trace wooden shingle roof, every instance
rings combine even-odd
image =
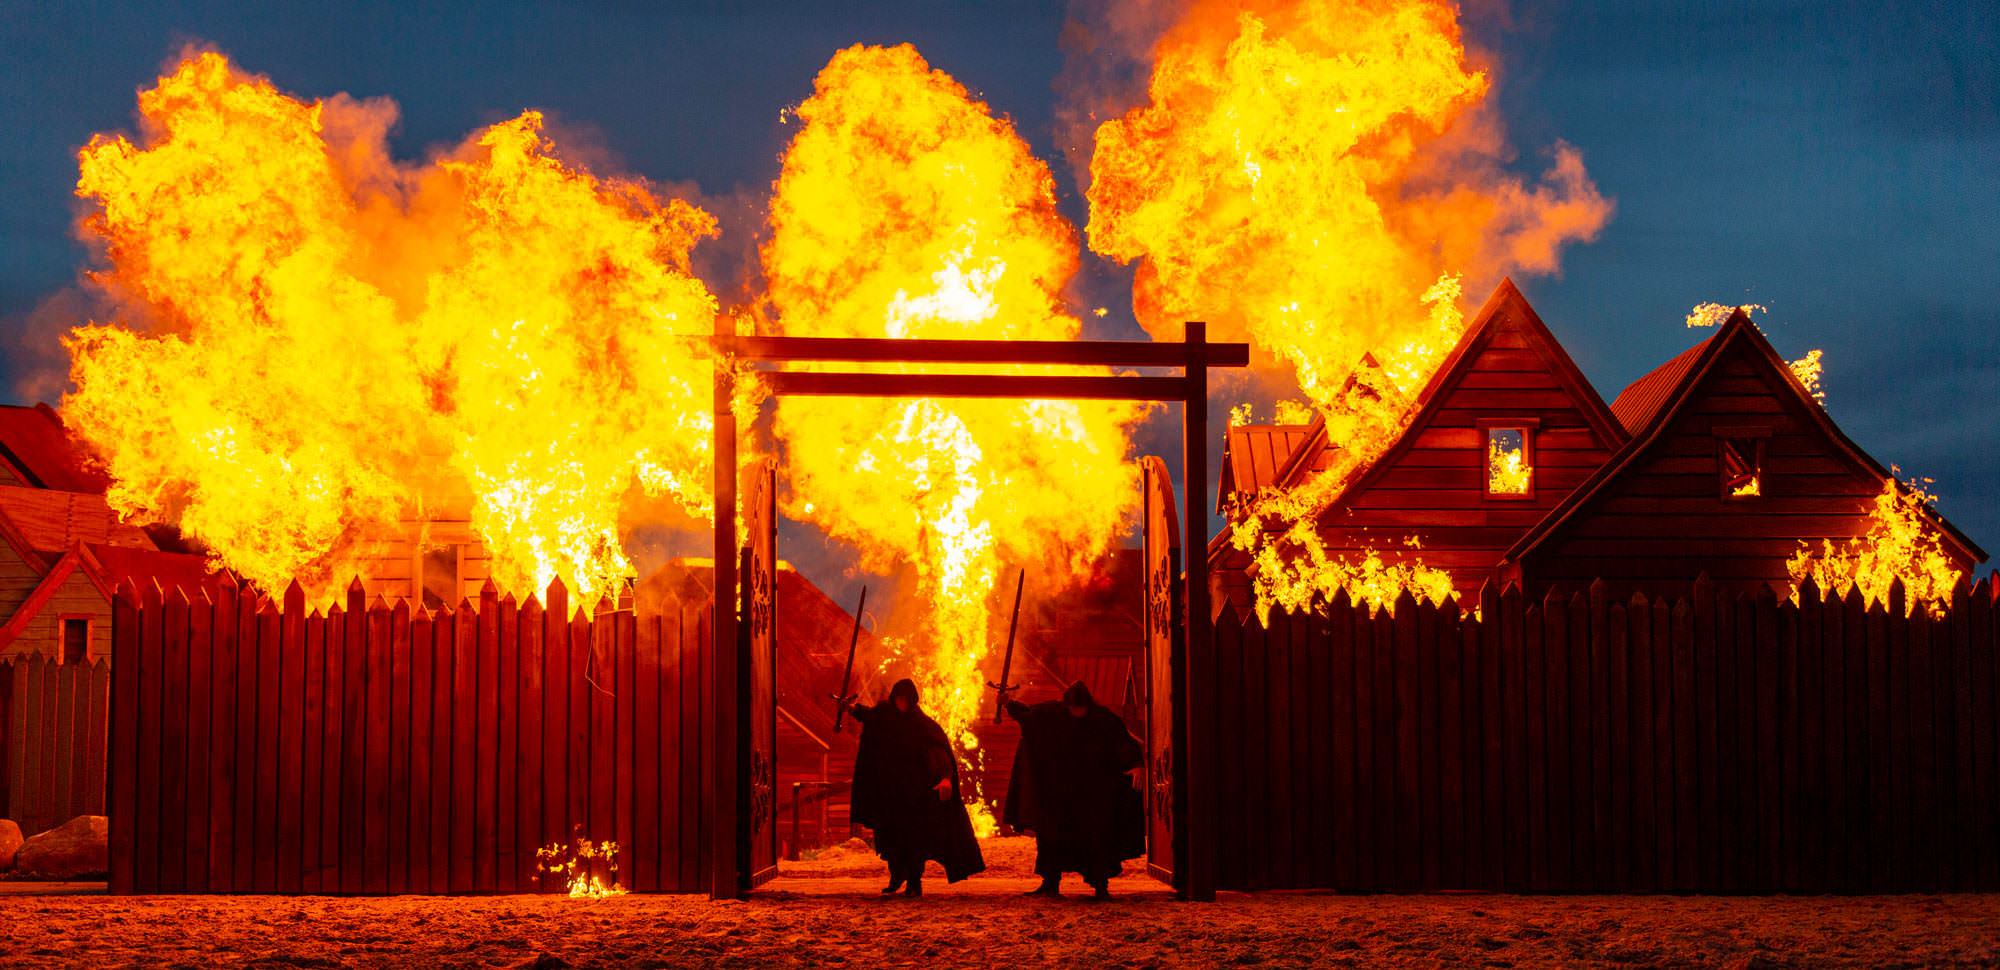
[[[1223,511],[1231,495],[1241,493],[1255,494],[1260,489],[1277,484],[1286,464],[1312,431],[1312,425],[1235,425],[1228,428],[1221,465],[1216,510]]]

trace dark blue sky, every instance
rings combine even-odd
[[[1500,55],[1498,99],[1525,164],[1558,137],[1576,145],[1617,212],[1598,242],[1569,251],[1561,278],[1522,280],[1525,292],[1606,397],[1695,339],[1678,322],[1692,304],[1707,300],[1767,304],[1763,325],[1782,353],[1825,348],[1829,409],[1851,436],[1885,462],[1937,478],[1945,512],[1983,544],[2000,550],[2000,65],[2000,5],[1989,3],[1527,2],[1477,3],[1467,21],[1474,42]],[[753,199],[774,176],[785,137],[778,110],[801,99],[830,53],[853,42],[909,42],[1011,118],[1058,174],[1072,218],[1084,219],[1054,135],[1061,3],[417,4],[166,3],[36,5],[0,0],[0,317],[10,329],[0,379],[10,385],[32,365],[21,328],[34,306],[74,281],[86,255],[73,240],[75,151],[93,132],[131,127],[135,94],[184,43],[211,44],[295,94],[390,95],[403,109],[395,149],[410,158],[527,107],[545,108],[631,173]]]

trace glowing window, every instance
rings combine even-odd
[[[1525,497],[1531,494],[1533,479],[1533,469],[1529,447],[1529,428],[1516,426],[1493,426],[1485,429],[1485,445],[1486,463],[1485,490],[1488,495]]]
[[[1762,495],[1764,486],[1762,467],[1763,438],[1725,437],[1719,440],[1718,470],[1722,495],[1727,499],[1745,499]]]

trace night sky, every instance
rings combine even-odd
[[[1680,322],[1695,302],[1756,302],[1771,308],[1760,321],[1781,354],[1825,349],[1828,408],[1849,434],[1884,463],[1936,478],[1944,512],[1978,541],[2000,550],[2000,137],[2000,4],[1810,3],[1755,0],[1700,4],[1621,0],[1615,3],[1470,3],[1468,38],[1498,56],[1498,99],[1525,172],[1539,172],[1555,139],[1574,144],[1617,211],[1597,242],[1568,250],[1560,278],[1522,279],[1524,291],[1605,397],[1696,339]],[[394,149],[409,159],[532,106],[552,114],[563,145],[584,145],[602,165],[753,207],[774,177],[788,129],[779,110],[802,99],[827,56],[849,44],[909,42],[1015,122],[1060,180],[1067,212],[1080,226],[1086,213],[1055,133],[1065,11],[1060,3],[788,3],[478,4],[447,11],[428,4],[149,3],[32,5],[6,0],[0,17],[0,318],[7,330],[0,380],[17,389],[52,349],[46,301],[73,285],[88,259],[74,237],[76,151],[94,132],[132,128],[135,96],[186,43],[213,46],[296,95],[392,96],[403,111]],[[1089,294],[1119,312],[1093,325],[1102,336],[1135,336],[1116,270],[1092,268]]]

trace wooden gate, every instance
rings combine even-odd
[[[1147,757],[1146,783],[1148,870],[1151,876],[1183,889],[1174,861],[1182,855],[1183,827],[1176,823],[1183,809],[1178,794],[1184,787],[1180,754],[1185,748],[1184,719],[1178,709],[1179,692],[1173,686],[1181,681],[1185,662],[1180,577],[1181,545],[1176,520],[1177,508],[1167,467],[1159,457],[1149,456],[1141,460],[1144,477],[1144,581],[1146,638],[1145,697]]]
[[[743,652],[739,736],[746,740],[739,750],[739,804],[745,807],[739,822],[739,858],[744,859],[745,890],[760,886],[777,875],[778,843],[776,808],[775,604],[777,584],[775,464],[767,459],[753,465],[747,474],[746,515],[749,536],[742,552],[741,617],[738,639]]]

